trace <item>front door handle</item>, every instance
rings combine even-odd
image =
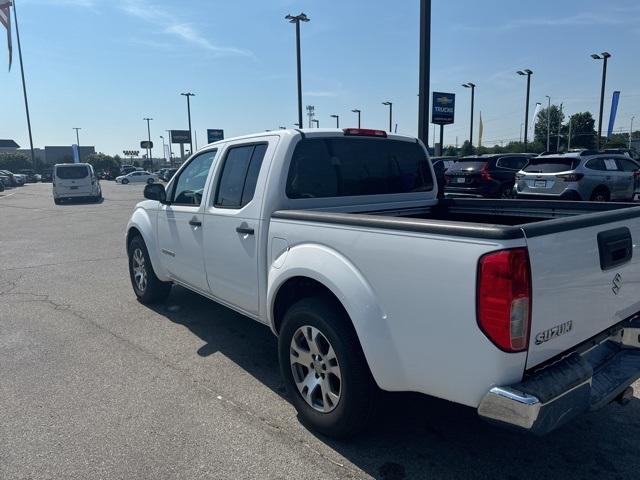
[[[255,232],[253,228],[243,227],[237,227],[235,231],[241,234],[252,235],[254,235]]]
[[[202,226],[202,222],[195,217],[194,217],[189,221],[189,225],[193,226],[194,227],[200,227]]]

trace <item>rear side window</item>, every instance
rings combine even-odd
[[[288,174],[286,189],[287,196],[292,199],[305,198],[320,198],[419,192],[433,190],[433,181],[429,161],[422,147],[416,143],[384,139],[347,138],[319,138],[305,139],[299,142],[294,152]]]
[[[230,148],[227,153],[220,179],[215,199],[214,206],[222,208],[242,208],[252,200],[254,194],[261,165],[267,148],[267,144],[256,144],[252,145],[244,145]]]
[[[630,160],[624,159],[617,159],[618,164],[621,170],[627,172],[634,172],[640,169],[640,166],[634,162]]]
[[[85,178],[89,175],[89,171],[87,167],[83,165],[79,165],[75,166],[71,166],[57,167],[55,174],[57,178],[64,179],[81,179]]]
[[[528,164],[523,170],[529,173],[556,173],[575,169],[581,160],[577,158],[561,158],[543,157],[541,158],[534,158],[530,160]]]

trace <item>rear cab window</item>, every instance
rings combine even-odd
[[[530,159],[528,164],[522,170],[527,173],[556,173],[576,169],[580,162],[580,158],[542,157],[540,158],[534,158]]]
[[[86,178],[89,174],[89,168],[85,165],[73,165],[69,166],[60,166],[55,168],[55,176],[60,179],[81,179]]]
[[[420,144],[400,140],[340,137],[331,138],[305,138],[298,143],[292,157],[287,177],[286,194],[289,199],[342,197],[393,194],[432,191],[434,183],[428,158]]]

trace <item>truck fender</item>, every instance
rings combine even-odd
[[[384,389],[388,379],[395,378],[396,383],[403,370],[390,332],[388,318],[378,301],[375,292],[359,270],[346,258],[338,252],[324,245],[306,243],[292,247],[280,255],[286,255],[285,261],[278,257],[277,267],[269,268],[267,301],[268,309],[268,323],[276,334],[274,314],[274,303],[280,288],[288,280],[295,277],[305,277],[315,280],[330,290],[341,303],[351,320],[372,374],[379,387]]]
[[[154,223],[150,217],[148,209],[137,207],[134,211],[127,225],[126,234],[126,247],[128,250],[128,244],[132,230],[135,229],[140,233],[145,243],[152,265],[155,275],[162,281],[170,281],[168,274],[162,266],[162,263],[159,255],[158,246],[155,233]],[[152,213],[157,213],[154,209]]]

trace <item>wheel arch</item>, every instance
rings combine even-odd
[[[401,376],[403,371],[389,331],[388,317],[379,302],[372,287],[354,265],[336,251],[320,245],[305,245],[291,248],[284,263],[280,269],[272,268],[269,277],[269,285],[267,297],[268,315],[267,321],[275,334],[279,334],[282,320],[287,309],[297,301],[308,296],[323,295],[335,302],[343,309],[355,332],[374,379],[380,388],[384,388],[388,378]]]
[[[139,207],[135,210],[127,226],[125,244],[127,255],[129,255],[129,247],[132,240],[135,236],[140,236],[144,242],[148,252],[154,272],[161,281],[169,281],[170,279],[162,264],[158,251],[156,237],[155,239],[153,224],[146,209]]]

